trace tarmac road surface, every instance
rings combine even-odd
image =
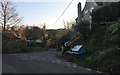
[[[83,67],[76,65],[78,64],[67,62],[67,61],[60,58],[59,57],[60,55],[58,51],[50,50],[52,51],[43,51],[31,53],[27,53],[15,54],[3,54],[2,57],[2,73],[95,73],[97,72],[90,70],[92,69],[81,68]]]

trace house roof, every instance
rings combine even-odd
[[[86,1],[85,6],[83,10],[84,13],[87,9],[89,11],[92,7],[97,8],[99,6],[95,3],[97,2],[87,2]]]

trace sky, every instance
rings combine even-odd
[[[56,21],[60,16],[69,4],[72,1],[70,0],[28,0],[30,1],[25,0],[27,1],[23,0],[25,1],[19,0],[20,1],[16,0],[18,1],[14,1],[16,6],[16,9],[21,17],[23,17],[23,24],[25,25],[36,26],[40,26],[45,23],[46,24],[46,28],[49,29],[55,29],[64,28],[63,21],[63,20],[66,21],[75,21],[75,20],[77,17],[77,5],[80,1],[82,4],[82,9],[83,9],[85,4],[85,0],[73,0],[73,1],[69,7],[59,20],[58,19],[57,23],[55,23]]]

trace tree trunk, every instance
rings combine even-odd
[[[3,27],[3,31],[5,31],[6,27],[6,16],[4,16],[4,22]]]

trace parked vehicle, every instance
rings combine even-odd
[[[86,49],[82,46],[84,45],[76,45],[72,48],[70,49],[72,50],[69,50],[66,52],[72,55],[81,55],[86,53]]]

